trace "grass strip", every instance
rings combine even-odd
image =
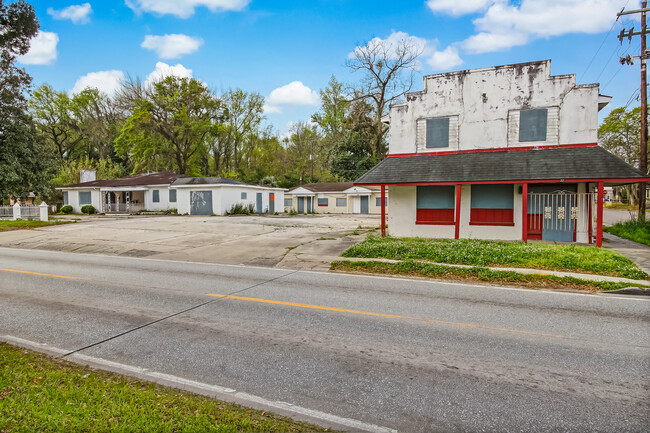
[[[513,271],[501,271],[493,270],[483,267],[477,267],[465,268],[420,262],[412,260],[406,260],[394,263],[375,261],[351,261],[343,260],[331,262],[331,270],[351,272],[365,272],[377,274],[433,278],[469,282],[503,283],[532,288],[551,289],[572,289],[592,291],[608,291],[631,287],[650,288],[640,284],[585,280],[572,277],[561,277],[550,275],[524,274]]]
[[[650,246],[650,220],[648,220],[641,222],[636,219],[632,219],[625,222],[619,223],[612,226],[607,226],[603,228],[603,230],[619,237]]]
[[[637,279],[645,279],[649,276],[630,260],[615,251],[587,246],[513,242],[479,240],[475,239],[435,239],[382,237],[371,235],[363,241],[351,247],[342,254],[344,257],[383,258],[399,260],[418,259],[441,263],[460,264],[483,267],[498,266],[528,268],[561,271],[574,271]]]
[[[54,225],[58,225],[72,223],[75,221],[40,221],[18,220],[2,220],[0,223],[0,232],[15,230],[31,229]]]
[[[328,430],[264,412],[245,408],[237,405],[103,371],[94,370],[21,348],[0,343],[0,432],[86,432],[91,431],[118,432],[320,432]]]

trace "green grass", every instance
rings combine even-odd
[[[627,258],[613,251],[599,248],[574,245],[556,245],[535,243],[505,242],[470,239],[452,240],[446,239],[399,238],[387,237],[383,238],[371,235],[364,241],[350,248],[343,253],[343,257],[384,258],[400,260],[411,259],[427,260],[440,263],[461,264],[476,266],[501,266],[591,273],[637,279],[645,279],[649,276]]]
[[[46,226],[55,225],[65,224],[75,222],[73,221],[38,221],[18,220],[14,221],[10,220],[2,220],[0,223],[0,232],[14,230],[28,229],[32,229]]]
[[[240,406],[106,372],[93,370],[23,349],[0,343],[0,432],[156,432],[310,432],[327,430],[263,412],[244,408]]]
[[[607,226],[603,228],[604,231],[620,237],[650,246],[650,218],[644,222],[639,222],[636,218],[622,223],[618,223],[612,226]]]
[[[331,269],[340,271],[355,272],[423,277],[472,282],[478,281],[492,283],[509,284],[526,287],[546,289],[563,289],[597,291],[602,290],[610,291],[630,287],[650,288],[650,286],[626,283],[592,281],[571,277],[559,277],[550,275],[524,274],[512,271],[496,271],[483,267],[476,267],[466,268],[419,262],[412,260],[406,260],[398,263],[390,263],[375,261],[336,261],[331,264]]]

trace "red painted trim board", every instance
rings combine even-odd
[[[522,188],[522,239],[525,244],[528,240],[528,183],[523,183]]]
[[[384,237],[386,236],[386,218],[385,197],[385,185],[381,185],[381,236]]]
[[[603,210],[604,188],[604,182],[598,182],[597,207],[597,247],[602,247],[603,231]]]
[[[459,239],[460,229],[460,220],[461,198],[461,193],[462,185],[458,184],[456,187],[456,201],[455,224],[455,239]]]

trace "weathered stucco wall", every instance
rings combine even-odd
[[[574,75],[550,76],[550,60],[424,76],[424,90],[407,94],[405,103],[393,105],[390,111],[390,154],[411,153],[427,151],[462,150],[568,144],[595,143],[597,139],[598,84],[576,85]],[[518,142],[519,116],[520,109],[548,108],[548,128],[546,141]],[[450,146],[446,148],[425,149],[423,145],[423,119],[450,116]]]

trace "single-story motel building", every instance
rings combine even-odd
[[[353,182],[331,182],[327,183],[314,183],[306,184],[290,189],[285,193],[284,208],[286,212],[311,213],[350,214],[377,214],[381,213],[380,191],[378,187],[369,187],[355,186]]]
[[[167,172],[137,174],[121,178],[93,180],[56,188],[64,193],[64,205],[71,205],[74,213],[80,213],[83,205],[91,205],[100,213],[134,213],[141,210],[154,211],[162,211],[176,209],[179,214],[200,215],[224,215],[236,204],[247,206],[252,205],[255,213],[273,213],[283,208],[275,203],[283,203],[285,190],[281,188],[247,184],[236,180],[219,177],[194,178]]]

